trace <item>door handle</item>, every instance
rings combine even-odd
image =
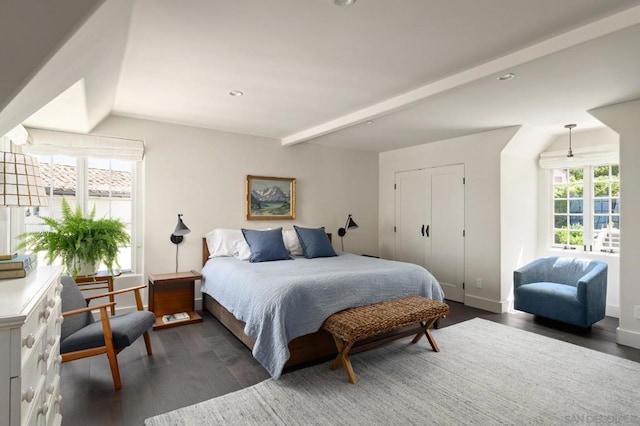
[[[427,225],[426,230],[426,236],[429,237],[429,226],[431,225]]]
[[[425,227],[423,223],[421,230],[422,235],[424,238],[425,234]]]

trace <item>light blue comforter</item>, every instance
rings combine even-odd
[[[202,291],[212,296],[238,319],[246,323],[244,333],[257,339],[252,354],[276,380],[289,358],[288,342],[297,337],[318,331],[327,317],[334,313],[351,307],[360,306],[409,295],[419,295],[439,301],[443,300],[444,294],[437,280],[423,267],[411,264],[341,253],[336,257],[308,259],[300,257],[289,260],[258,263],[251,263],[231,257],[221,257],[210,259],[203,268]]]

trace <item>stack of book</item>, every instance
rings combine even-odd
[[[0,279],[6,279],[21,278],[26,276],[31,272],[35,270],[37,265],[37,259],[35,254],[26,254],[22,255],[15,254],[11,255],[0,255]]]
[[[186,312],[181,312],[179,313],[172,314],[166,315],[164,315],[162,319],[165,324],[176,322],[185,321],[190,319],[190,315]]]

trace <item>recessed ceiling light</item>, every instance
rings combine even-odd
[[[374,123],[374,121],[372,120],[367,120],[365,123],[365,124],[370,125]]]
[[[513,79],[516,75],[513,73],[507,73],[497,77],[497,80],[501,81],[505,81]]]
[[[229,95],[235,97],[240,97],[244,95],[244,93],[242,91],[238,90],[233,90],[229,92]]]
[[[348,6],[352,5],[357,1],[355,0],[334,0],[334,4],[338,6]]]

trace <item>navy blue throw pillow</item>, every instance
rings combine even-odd
[[[294,228],[297,234],[303,249],[304,257],[308,259],[320,257],[328,257],[337,256],[325,231],[324,227],[318,228],[303,228],[294,225]]]
[[[291,258],[283,240],[282,233],[282,228],[270,230],[257,230],[241,229],[246,241],[250,248],[251,252],[250,262],[254,263],[259,262],[282,260],[292,259]]]

